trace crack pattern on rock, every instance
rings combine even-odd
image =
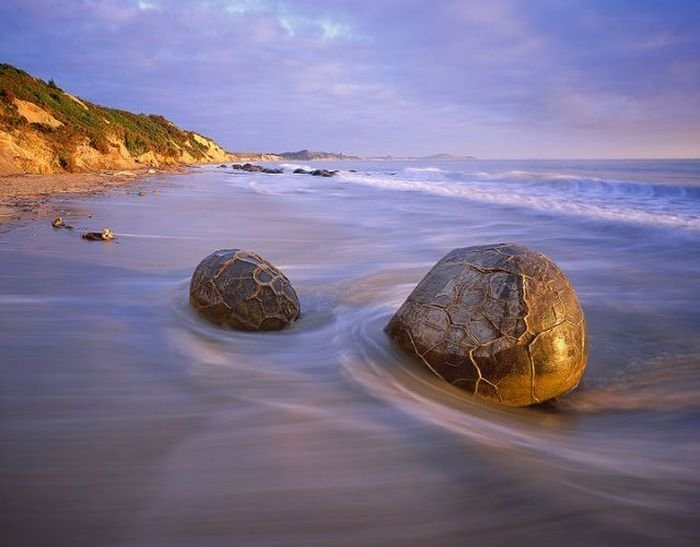
[[[583,312],[570,282],[553,261],[544,255],[515,244],[499,244],[488,246],[455,249],[438,262],[417,286],[388,324],[387,331],[397,345],[415,356],[437,376],[476,395],[514,406],[534,404],[565,393],[578,384],[587,360],[586,329]]]
[[[300,311],[299,300],[290,282],[283,273],[262,257],[254,253],[236,249],[214,251],[197,266],[190,283],[190,303],[205,317],[216,324],[228,326],[240,330],[280,330],[298,318]]]

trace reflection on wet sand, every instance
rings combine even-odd
[[[326,183],[276,175],[274,193],[257,191],[268,180],[200,169],[195,175],[164,181],[160,193],[147,201],[126,192],[61,205],[86,208],[93,218],[76,216],[72,223],[109,224],[120,237],[116,245],[89,245],[42,222],[14,228],[0,239],[0,344],[2,348],[0,450],[3,495],[2,530],[11,545],[317,545],[498,545],[564,542],[568,545],[692,545],[699,532],[694,513],[698,498],[697,454],[698,314],[688,299],[699,259],[663,233],[640,241],[635,230],[456,200],[344,184],[342,178]],[[581,297],[591,331],[591,359],[582,387],[570,396],[540,407],[513,409],[479,402],[438,380],[392,347],[382,328],[429,266],[453,246],[514,239],[552,255],[569,275]],[[285,331],[264,334],[235,332],[207,324],[187,305],[187,285],[194,266],[213,249],[233,247],[259,251],[280,266],[298,289],[303,316]],[[432,222],[415,222],[430,211]],[[663,283],[675,271],[677,284]]]

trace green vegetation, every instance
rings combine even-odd
[[[74,167],[72,155],[79,143],[88,142],[91,147],[104,154],[109,153],[115,142],[123,142],[130,155],[135,159],[147,152],[152,152],[161,157],[178,160],[185,150],[196,160],[205,160],[208,147],[195,140],[194,133],[181,130],[162,116],[139,114],[99,106],[84,100],[76,100],[61,90],[52,79],[47,83],[7,64],[0,64],[0,130],[9,131],[19,130],[40,133],[46,137],[62,168],[71,171]],[[55,128],[42,124],[30,123],[20,114],[14,99],[32,102],[39,106],[63,124]]]

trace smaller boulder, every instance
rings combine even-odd
[[[298,168],[293,171],[293,174],[309,174],[312,172],[302,168]]]
[[[202,260],[193,273],[189,289],[189,302],[203,317],[216,324],[246,331],[257,331],[278,330],[287,326],[298,318],[300,311],[300,305],[298,297],[290,282],[284,274],[264,258],[254,253],[236,249],[222,249],[214,252]]]

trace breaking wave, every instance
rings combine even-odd
[[[410,167],[397,172],[342,173],[343,180],[350,183],[390,190],[417,192],[508,206],[524,207],[536,210],[605,220],[638,223],[660,227],[671,227],[700,232],[700,186],[634,182],[561,173],[516,170],[490,173],[450,171],[434,167],[422,168]]]

